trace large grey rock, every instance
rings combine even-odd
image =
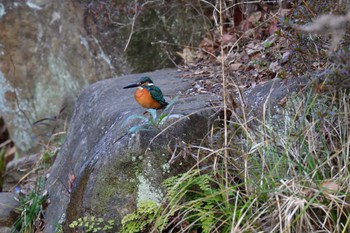
[[[120,54],[125,54],[125,58],[130,65],[133,72],[145,72],[173,66],[174,61],[178,63],[179,57],[174,54],[182,51],[185,46],[196,46],[204,33],[207,31],[207,18],[202,15],[212,15],[212,9],[210,5],[200,1],[194,0],[187,0],[185,5],[182,0],[137,2],[131,1],[104,1],[88,0],[83,0],[86,6],[85,19],[85,27],[88,32],[102,42],[101,46],[111,58],[111,65],[119,65],[121,62],[117,59]]]
[[[35,147],[40,140],[46,138],[46,134],[52,132],[52,126],[38,125],[33,127],[33,122],[46,117],[58,115],[63,106],[67,106],[65,113],[69,114],[68,108],[72,107],[77,94],[82,87],[105,77],[113,72],[121,73],[129,71],[126,67],[112,67],[109,63],[108,58],[100,47],[99,42],[88,36],[83,27],[84,23],[84,9],[78,4],[68,0],[50,1],[46,0],[36,1],[14,1],[6,0],[1,2],[0,29],[0,114],[4,119],[11,136],[14,141],[19,152],[27,151]],[[32,137],[34,133],[42,137],[36,138]],[[64,121],[67,116],[61,115]]]
[[[185,171],[191,164],[191,159],[175,161],[172,165],[168,163],[172,153],[167,149],[177,147],[179,152],[187,143],[200,144],[208,129],[213,111],[209,106],[209,101],[217,98],[209,94],[187,97],[182,94],[191,87],[191,80],[175,77],[181,74],[174,70],[162,70],[142,75],[150,75],[156,85],[160,86],[168,101],[176,95],[180,95],[180,99],[175,105],[171,119],[164,127],[186,115],[193,114],[184,118],[164,132],[149,145],[150,140],[156,135],[156,131],[144,131],[134,134],[128,133],[128,129],[137,123],[125,124],[125,119],[134,114],[143,114],[145,110],[140,107],[133,98],[133,90],[121,88],[124,86],[139,79],[140,75],[129,75],[98,82],[86,88],[78,98],[65,142],[53,166],[47,185],[51,204],[47,208],[45,232],[55,232],[55,227],[64,219],[63,227],[65,232],[73,232],[66,225],[80,217],[88,215],[105,218],[105,220],[112,219],[116,221],[116,231],[119,226],[121,218],[135,209],[137,204],[142,200],[148,199],[160,201],[162,195],[161,182],[167,177]],[[75,175],[72,190],[69,194],[69,177],[71,173]]]
[[[264,109],[273,115],[278,113],[279,108],[283,108],[283,106],[287,101],[288,99],[293,98],[293,94],[297,93],[309,83],[309,79],[305,76],[300,77],[296,77],[291,79],[285,80],[280,79],[276,78],[268,81],[262,84],[257,85],[253,88],[249,89],[243,93],[244,105],[246,113],[251,113],[250,115],[259,119],[261,119],[264,113]]]
[[[0,192],[0,227],[10,227],[15,223],[16,219],[19,214],[17,210],[19,206],[19,202],[15,199],[15,194],[11,193],[4,192]]]
[[[0,227],[0,232],[5,233],[11,233],[11,231],[12,233],[11,228],[7,227]]]

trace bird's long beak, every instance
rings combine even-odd
[[[137,83],[133,83],[135,84],[131,84],[127,86],[123,87],[123,89],[132,88],[137,87],[140,85]]]

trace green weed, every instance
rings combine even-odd
[[[43,192],[44,184],[44,179],[39,177],[33,190],[31,190],[29,194],[24,196],[20,196],[19,199],[20,205],[18,209],[20,214],[20,215],[14,224],[12,228],[12,232],[31,233],[36,229],[36,221],[43,218],[44,214],[45,205],[47,197]]]
[[[142,201],[139,206],[135,212],[127,215],[122,219],[122,226],[121,233],[130,233],[145,232],[145,230],[149,230],[149,227],[153,225],[150,224],[154,221],[160,207],[158,204],[153,201]]]
[[[97,218],[94,216],[87,216],[78,219],[69,224],[69,227],[76,230],[76,232],[94,232],[92,233],[99,232],[110,232],[113,228],[114,224],[114,220],[110,220],[106,221],[102,218]]]
[[[173,105],[177,102],[179,97],[177,96],[171,100],[168,104],[166,108],[162,111],[160,115],[158,115],[157,110],[153,109],[147,109],[147,111],[151,116],[152,117],[147,117],[143,115],[135,114],[128,117],[124,122],[124,124],[126,124],[133,120],[138,119],[142,121],[140,123],[135,125],[128,130],[130,133],[134,133],[138,131],[159,130],[162,123],[166,117],[168,117],[171,112],[172,111],[170,111]]]

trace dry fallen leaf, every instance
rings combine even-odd
[[[271,35],[273,34],[279,29],[278,25],[279,21],[278,20],[274,18],[273,20],[272,18],[269,28],[269,34]]]
[[[339,185],[334,182],[330,181],[326,181],[322,183],[321,186],[321,187],[325,189],[325,192],[330,193],[335,193],[339,191],[340,191],[341,187]]]
[[[228,34],[224,34],[222,37],[222,42],[225,43],[229,43],[231,41],[233,41],[231,40],[235,37],[232,35]]]
[[[278,103],[278,105],[283,106],[287,103],[288,97],[286,96],[282,98]]]
[[[281,69],[281,67],[277,61],[270,63],[269,68],[269,70],[275,73],[279,70]]]
[[[283,53],[281,62],[282,64],[287,62],[289,60],[290,56],[292,53],[291,51],[287,51]]]
[[[288,16],[291,12],[291,9],[279,9],[278,12],[278,14],[282,17]]]
[[[71,193],[73,186],[74,181],[76,177],[75,176],[74,174],[69,174],[68,185],[68,192]]]
[[[256,23],[257,22],[261,19],[262,15],[262,12],[258,11],[253,13],[248,17],[247,21],[252,23]]]
[[[6,150],[5,158],[5,162],[6,164],[14,159],[16,151],[16,147],[14,146],[11,147]]]
[[[313,87],[313,91],[316,93],[321,93],[324,89],[323,85],[318,83],[316,83]]]
[[[235,71],[239,70],[242,65],[242,63],[232,63],[234,64],[230,64],[230,66],[231,70]]]
[[[189,47],[185,47],[182,52],[181,54],[181,52],[177,52],[178,55],[183,59],[185,64],[192,64],[194,62],[194,58],[195,56],[191,49]]]

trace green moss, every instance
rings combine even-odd
[[[99,173],[99,180],[96,182],[93,195],[92,196],[92,201],[94,208],[95,212],[101,213],[108,208],[110,208],[110,202],[113,197],[117,195],[125,196],[129,196],[134,194],[137,187],[136,171],[138,171],[138,163],[133,162],[132,162],[131,158],[129,162],[123,162],[122,165],[118,164],[112,164],[108,166]],[[123,166],[123,173],[117,172]]]

